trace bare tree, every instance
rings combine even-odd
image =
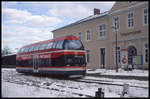
[[[12,54],[11,49],[7,46],[5,46],[2,50],[2,56],[9,55],[7,54]]]

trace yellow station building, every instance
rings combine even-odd
[[[94,7],[94,14],[83,19],[63,27],[56,29],[52,31],[55,38],[66,35],[70,35],[71,34],[76,36],[80,38],[84,45],[85,49],[87,53],[87,68],[93,69],[102,68],[111,69],[115,69],[116,67],[116,32],[117,34],[117,63],[119,68],[122,67],[121,62],[121,57],[122,49],[126,49],[127,53],[128,65],[132,65],[135,68],[143,68],[148,69],[149,59],[149,7],[148,2],[134,1],[131,1],[127,2],[116,2],[113,6],[110,11],[105,12],[101,13],[99,9],[95,9]],[[134,61],[134,59],[137,63],[136,65]],[[136,58],[139,57],[141,58]]]

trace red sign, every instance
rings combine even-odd
[[[124,55],[122,59],[122,63],[125,64],[126,64],[127,60],[126,56]]]
[[[128,57],[127,50],[126,49],[122,49],[121,52],[121,65],[127,65],[128,63]]]

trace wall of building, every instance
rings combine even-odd
[[[116,31],[112,28],[113,24],[113,17],[115,16],[119,16],[119,30],[117,31],[118,45],[119,45],[121,49],[126,49],[131,45],[135,46],[137,50],[137,54],[139,55],[143,55],[144,54],[143,49],[144,44],[149,41],[148,40],[149,30],[148,26],[150,25],[143,25],[143,8],[147,7],[148,5],[148,3],[140,2],[134,2],[128,5],[124,5],[124,2],[117,2],[111,9],[109,14],[102,17],[101,17],[88,21],[75,25],[70,26],[54,31],[54,38],[64,35],[72,34],[78,37],[78,32],[81,32],[82,36],[81,39],[84,45],[85,49],[86,50],[90,50],[90,63],[88,64],[87,65],[88,68],[99,68],[103,67],[100,64],[101,57],[100,56],[100,48],[105,48],[106,51],[105,56],[105,68],[112,69],[116,68],[115,61],[115,35]],[[129,12],[133,12],[134,18],[134,27],[129,29],[127,26],[127,16]],[[99,25],[104,23],[105,25],[106,23],[106,36],[103,38],[99,38]],[[86,38],[86,31],[89,30],[90,30],[91,34],[91,40],[87,41]],[[145,68],[149,67],[147,66],[149,65],[144,63]],[[121,64],[119,64],[119,67],[121,67]]]
[[[125,7],[124,5],[123,7],[123,3],[125,2],[121,2],[122,3],[122,7],[120,6],[118,7],[114,7],[113,12],[115,8],[115,11],[119,10],[120,12],[116,14],[110,14],[110,19],[109,24],[113,24],[113,17],[115,16],[119,16],[120,26],[118,31],[117,32],[118,44],[121,48],[122,49],[126,49],[131,45],[135,46],[137,50],[137,54],[139,55],[143,55],[144,54],[143,49],[144,43],[147,42],[148,42],[149,29],[148,26],[150,25],[144,25],[143,22],[144,21],[143,18],[143,9],[147,7],[148,7],[148,3],[142,3],[144,2],[138,3],[140,2],[136,3],[138,2],[131,4],[133,5],[129,7],[132,8],[124,11]],[[133,12],[134,18],[134,27],[132,28],[128,28],[127,25],[128,19],[127,21],[127,16],[129,12]],[[115,32],[113,28],[109,28],[111,29],[109,30],[113,32],[109,34],[112,38],[111,37],[112,48],[115,48],[116,44],[115,46],[115,36],[116,30]],[[115,53],[114,55],[112,50],[111,53],[112,57],[116,57],[115,56]],[[147,66],[149,65],[144,63],[145,68],[149,67]],[[115,58],[111,58],[113,59],[111,61],[115,63]],[[120,2],[119,3],[116,3],[116,5],[121,5]],[[137,6],[134,5],[139,5]],[[132,7],[133,6],[135,7]]]

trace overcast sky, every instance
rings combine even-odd
[[[16,48],[19,48],[27,44],[28,44],[40,41],[51,39],[53,38],[53,35],[51,31],[58,28],[79,20],[88,16],[93,15],[93,9],[95,8],[99,8],[101,13],[110,10],[115,2],[66,2],[4,2],[3,0],[2,5],[2,19],[1,17],[2,23],[2,49],[4,46],[8,46],[13,50],[11,51],[16,52]]]

